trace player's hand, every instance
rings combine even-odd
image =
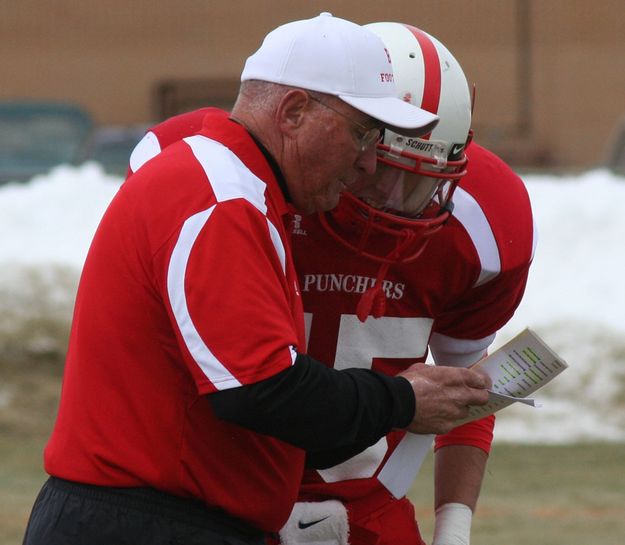
[[[416,363],[398,375],[408,379],[412,386],[416,402],[416,410],[413,420],[407,429],[413,433],[426,434],[440,434],[448,432],[457,425],[457,421],[467,417],[470,405],[485,405],[488,400],[487,388],[491,387],[491,380],[482,370],[441,366],[432,366],[421,363]]]

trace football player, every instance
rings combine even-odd
[[[293,237],[296,264],[306,311],[309,354],[323,361],[333,361],[336,368],[355,364],[394,374],[431,354],[435,364],[469,367],[485,356],[499,329],[508,322],[522,298],[534,250],[535,237],[530,202],[523,182],[503,161],[471,140],[472,97],[461,66],[441,41],[417,28],[398,23],[375,23],[367,26],[383,39],[393,63],[397,88],[403,99],[439,115],[440,123],[427,138],[406,138],[388,131],[379,145],[376,174],[349,187],[335,210],[317,217],[295,217]],[[327,501],[330,517],[319,525],[340,517],[344,506],[347,512],[351,545],[384,544],[420,545],[422,541],[407,494],[432,439],[397,431],[342,464],[306,473],[300,499],[283,533],[294,536],[311,530],[298,528],[299,522],[328,516],[316,502]],[[435,439],[435,545],[468,545],[471,524],[492,439],[493,416],[461,426]]]
[[[471,366],[485,356],[498,330],[507,323],[522,299],[536,243],[530,201],[521,179],[498,157],[471,140],[472,97],[462,68],[446,47],[434,37],[410,25],[383,22],[366,25],[383,39],[393,63],[396,83],[401,98],[440,116],[440,123],[427,138],[406,138],[387,130],[378,146],[378,167],[375,174],[350,186],[333,212],[311,216],[294,215],[292,230],[294,253],[306,315],[308,351],[311,356],[340,368],[355,365],[394,374],[431,356],[436,365]],[[344,463],[346,452],[309,452],[310,466],[326,468],[305,472],[300,499],[279,537],[285,545],[323,542],[356,545],[424,545],[415,517],[414,508],[406,496],[424,458],[431,449],[432,437],[395,431]],[[435,440],[435,528],[433,545],[468,545],[471,525],[492,440],[494,416],[460,426]],[[148,132],[131,156],[131,172],[172,142],[200,130],[206,108],[166,120]]]

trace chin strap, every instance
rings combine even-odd
[[[382,288],[384,279],[390,265],[389,263],[383,263],[378,272],[374,285],[363,293],[357,305],[356,314],[360,322],[364,322],[370,314],[376,319],[384,315],[386,308],[386,296]]]
[[[405,228],[403,240],[397,243],[395,249],[386,256],[386,261],[381,264],[373,286],[366,290],[361,297],[357,305],[356,314],[358,318],[361,322],[365,322],[369,315],[378,318],[384,315],[386,308],[386,295],[383,289],[383,282],[390,266],[401,254],[404,249],[412,244],[416,234],[411,230]],[[422,244],[421,249],[411,258],[411,262],[418,257],[425,248],[426,244]]]

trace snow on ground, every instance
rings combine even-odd
[[[498,440],[551,443],[591,440],[625,441],[625,217],[622,210],[625,199],[625,180],[602,170],[594,170],[574,176],[523,175],[531,198],[539,234],[538,247],[524,300],[512,320],[499,334],[495,346],[499,345],[527,326],[533,327],[569,364],[570,368],[534,396],[543,403],[543,408],[535,409],[525,406],[510,407],[499,413],[496,436]],[[45,300],[48,310],[63,320],[69,319],[77,279],[93,234],[103,212],[120,185],[121,179],[105,175],[97,163],[88,163],[79,167],[60,166],[26,184],[10,184],[0,187],[0,310],[4,316],[0,321],[0,336],[26,328],[33,319],[32,300]],[[46,346],[46,340],[34,339],[31,346]]]

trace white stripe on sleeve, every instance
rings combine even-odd
[[[190,254],[197,238],[217,205],[213,206],[188,218],[184,224],[172,253],[167,279],[168,293],[175,318],[187,348],[208,379],[220,390],[242,385],[214,355],[206,345],[199,334],[189,313],[184,289],[186,270]],[[286,270],[286,252],[278,230],[267,217],[267,207],[265,199],[266,184],[246,167],[238,157],[222,144],[200,135],[196,135],[184,139],[204,171],[218,203],[236,199],[244,199],[250,203],[265,216],[268,228],[268,232],[281,264],[283,274]],[[290,347],[292,364],[297,356],[294,347]]]
[[[129,162],[130,168],[133,173],[135,172],[148,161],[160,153],[161,149],[160,144],[156,135],[150,131],[145,134],[144,136],[135,147],[131,153]]]
[[[167,279],[168,294],[174,315],[184,341],[189,351],[208,379],[220,390],[240,386],[241,384],[222,364],[212,353],[200,336],[193,322],[188,310],[184,287],[186,270],[190,253],[199,234],[214,210],[215,204],[208,209],[193,215],[185,221],[171,256]]]
[[[496,334],[492,334],[481,339],[459,339],[444,335],[434,332],[431,337],[429,344],[434,361],[438,364],[459,367],[467,367],[477,362],[485,356],[489,347],[495,339]]]
[[[265,198],[266,184],[249,170],[237,156],[221,143],[200,135],[196,135],[183,139],[191,148],[194,155],[204,170],[218,202],[222,202],[233,199],[242,198],[249,202],[265,215],[268,213]]]
[[[453,197],[454,207],[453,214],[465,228],[474,244],[481,263],[481,272],[476,282],[475,287],[482,285],[497,276],[501,271],[501,264],[499,252],[495,238],[485,214],[475,199],[462,188],[457,187]]]
[[[266,183],[252,173],[237,156],[221,143],[200,135],[196,135],[183,139],[191,148],[194,155],[204,170],[218,202],[241,198],[247,200],[267,217],[267,208],[265,199]],[[268,218],[267,222],[270,236],[279,258],[284,272],[286,268],[286,252],[278,231]]]

